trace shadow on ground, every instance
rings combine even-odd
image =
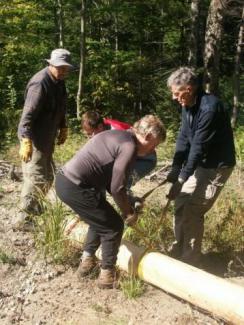
[[[202,255],[202,266],[201,268],[205,271],[221,277],[233,277],[244,276],[244,252],[235,252],[231,255],[233,256],[227,255],[222,254],[224,253],[210,252]]]

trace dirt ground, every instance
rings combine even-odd
[[[130,300],[126,298],[120,289],[104,290],[97,289],[96,280],[84,279],[81,283],[76,278],[76,268],[69,266],[56,266],[45,261],[37,254],[32,233],[13,231],[11,225],[12,218],[16,214],[20,191],[21,182],[10,180],[6,174],[0,178],[0,253],[5,252],[13,257],[11,263],[0,263],[0,324],[4,325],[13,324],[31,324],[36,325],[47,324],[116,325],[132,325],[191,324],[200,324],[205,325],[224,324],[224,322],[200,311],[199,309],[150,285],[145,284],[145,292],[138,298]]]

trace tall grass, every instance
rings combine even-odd
[[[203,245],[205,251],[214,251],[231,255],[243,251],[244,243],[244,220],[243,173],[244,146],[243,127],[239,127],[235,132],[235,138],[237,157],[238,163],[233,174],[211,210],[207,214],[205,220],[205,232]],[[43,198],[42,200],[45,207],[43,215],[39,219],[37,238],[37,246],[41,248],[45,255],[51,255],[56,260],[64,260],[67,255],[67,249],[69,249],[67,241],[63,236],[63,232],[65,225],[65,209],[60,202],[49,203]],[[162,199],[157,199],[153,206],[149,204],[144,208],[139,220],[138,225],[153,248],[162,251],[166,249],[174,238],[173,234],[172,225],[173,207],[170,208],[166,216],[162,220],[162,224],[158,224],[161,214],[162,208],[160,203]],[[67,142],[61,146],[56,146],[55,154],[54,158],[58,165],[62,165],[75,154],[78,149],[87,141],[80,133],[71,133],[68,138]],[[175,133],[169,130],[168,135],[167,143],[160,145],[157,151],[159,161],[171,159],[174,150],[175,138]],[[126,239],[130,240],[139,245],[146,246],[145,241],[143,237],[131,228],[127,228],[124,235]],[[10,160],[17,155],[18,147],[14,147],[5,152],[5,156]]]
[[[38,217],[37,224],[35,230],[35,238],[36,246],[41,254],[48,258],[52,261],[56,263],[62,263],[71,262],[73,255],[77,253],[71,245],[69,241],[65,236],[66,219],[67,211],[62,203],[56,198],[54,202],[47,199],[43,197],[41,201],[42,205],[43,213]]]
[[[244,253],[244,217],[243,182],[240,178],[241,167],[237,166],[229,180],[212,209],[209,212],[206,217],[205,224],[206,224],[205,231],[205,248],[208,250],[215,251],[231,255],[241,252]]]
[[[122,277],[120,280],[120,287],[122,291],[126,298],[131,299],[137,298],[143,294],[145,290],[145,286],[143,282],[138,278],[134,276],[125,276],[127,277]]]

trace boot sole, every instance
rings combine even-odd
[[[77,271],[77,277],[80,281],[81,280],[85,278],[93,278],[97,276],[98,274],[99,269],[98,265],[95,265],[92,269],[86,272],[80,273],[82,272]]]
[[[98,288],[101,289],[111,289],[115,288],[115,283],[109,284],[105,284],[97,283]]]

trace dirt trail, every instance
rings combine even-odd
[[[95,280],[85,279],[81,282],[76,279],[76,268],[69,266],[55,266],[42,259],[35,250],[33,237],[32,233],[13,232],[11,225],[12,218],[15,214],[20,192],[20,182],[13,181],[6,177],[1,177],[0,206],[0,254],[5,253],[13,257],[10,263],[0,263],[0,324],[31,324],[35,325],[52,324],[113,325],[121,325],[126,324],[130,325],[193,324],[222,324],[224,323],[207,315],[187,303],[169,295],[162,291],[149,285],[145,284],[145,293],[137,299],[131,300],[127,299],[120,289],[101,290],[97,288]]]

